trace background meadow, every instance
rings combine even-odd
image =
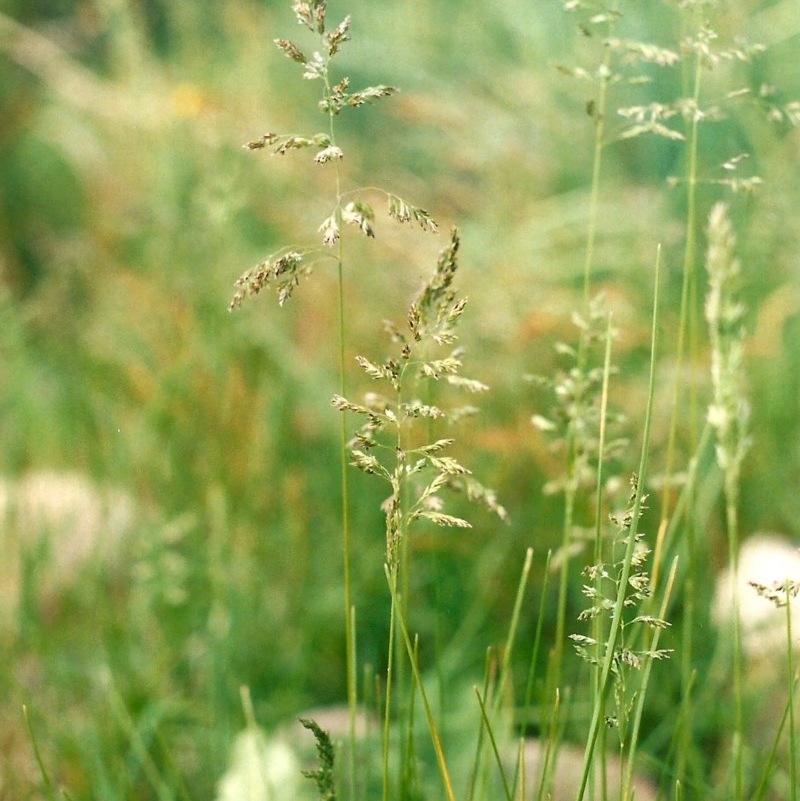
[[[271,41],[301,34],[288,1],[7,0],[0,9],[0,497],[5,513],[0,671],[0,800],[48,797],[21,709],[25,704],[47,777],[71,799],[213,798],[236,734],[245,724],[240,687],[248,686],[256,721],[268,731],[307,708],[346,700],[338,416],[329,401],[338,390],[336,273],[322,262],[282,309],[268,296],[228,311],[237,276],[282,246],[318,242],[317,227],[335,202],[330,173],[303,151],[283,156],[241,148],[267,131],[304,132],[323,127],[318,90]],[[601,293],[616,330],[609,401],[621,418],[614,431],[627,440],[606,468],[623,486],[638,467],[647,396],[656,251],[661,246],[661,299],[650,456],[651,496],[640,525],[649,546],[674,504],[655,479],[690,468],[711,396],[710,349],[703,319],[705,227],[713,203],[728,201],[742,273],[751,446],[742,466],[738,505],[740,537],[764,530],[800,537],[800,132],[800,20],[794,0],[698,4],[621,2],[612,35],[679,53],[674,65],[623,46],[614,51],[597,194],[592,194],[599,68],[609,33],[594,15],[608,12],[549,1],[466,4],[450,0],[373,3],[330,1],[329,19],[352,15],[351,35],[336,64],[355,86],[390,84],[401,89],[394,97],[344,113],[336,120],[345,188],[380,186],[429,211],[442,233],[421,233],[377,213],[374,242],[348,231],[345,282],[349,395],[355,400],[372,387],[354,363],[357,354],[380,362],[390,351],[382,320],[401,320],[456,224],[461,234],[458,290],[470,300],[458,329],[468,375],[489,384],[477,417],[453,427],[454,450],[508,510],[508,524],[455,498],[452,508],[472,521],[472,529],[421,529],[413,538],[408,600],[409,625],[420,635],[420,661],[456,709],[482,679],[487,649],[505,641],[526,550],[535,551],[518,630],[512,701],[522,702],[538,625],[543,632],[533,671],[536,702],[549,709],[544,677],[557,628],[558,575],[545,570],[547,554],[563,545],[564,497],[548,489],[564,474],[566,455],[530,418],[553,416],[554,390],[530,376],[563,377],[571,362],[555,345],[578,341],[574,313],[583,311],[587,232],[595,226],[591,295]],[[701,546],[674,595],[663,645],[677,652],[653,668],[657,690],[648,693],[639,753],[650,777],[673,799],[674,731],[686,683],[680,647],[691,639],[696,709],[682,749],[684,798],[726,798],[719,767],[731,728],[710,608],[714,577],[729,560],[721,474],[705,450],[686,523]],[[384,487],[353,469],[350,477],[351,563],[359,666],[385,672],[389,601],[384,572]],[[656,121],[685,136],[689,125],[682,115],[653,117],[652,106],[691,97],[696,73],[681,43],[707,22],[720,38],[711,47],[744,49],[739,36],[766,49],[703,67],[695,194],[687,193],[688,139],[659,135]],[[98,491],[63,490],[103,509],[96,525],[86,510],[66,522],[26,523],[13,491],[41,472],[86,478]],[[566,643],[561,676],[574,705],[562,724],[565,741],[585,742],[589,671]],[[683,355],[677,353],[688,232],[697,232],[693,324]],[[590,554],[571,559],[565,633],[585,633],[580,572]],[[578,493],[573,524],[591,530],[598,516],[592,484]],[[753,753],[771,741],[780,711],[763,721],[751,712]],[[640,107],[652,131],[631,137],[630,107]],[[524,721],[535,733],[549,711]],[[96,554],[85,540],[113,541]],[[123,506],[115,528],[107,514]]]

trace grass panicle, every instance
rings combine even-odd
[[[336,801],[336,791],[334,779],[334,773],[335,755],[333,743],[328,732],[321,728],[314,720],[301,718],[299,723],[313,734],[315,739],[318,757],[318,765],[315,770],[303,770],[303,776],[314,781],[321,801]]]
[[[724,477],[725,517],[728,541],[729,568],[732,575],[739,575],[739,499],[742,462],[750,445],[748,430],[749,406],[744,386],[744,307],[739,298],[740,264],[734,255],[735,240],[725,204],[718,203],[710,211],[707,233],[708,247],[706,262],[709,285],[705,306],[711,350],[711,373],[713,396],[708,411],[708,420],[716,434],[716,458]],[[731,602],[732,638],[732,668],[734,701],[733,764],[733,792],[736,799],[744,798],[744,778],[743,661],[741,639],[738,585],[733,581]]]

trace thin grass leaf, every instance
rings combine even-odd
[[[490,743],[497,767],[502,783],[505,796],[508,801],[512,801],[512,794],[500,754],[491,722],[487,714],[485,703],[477,686],[472,689],[474,689],[479,705],[484,726],[488,734]]]
[[[397,618],[410,662],[415,683],[422,699],[424,711],[434,750],[439,771],[447,801],[455,801],[455,796],[440,738],[432,711],[419,670],[418,662],[409,636],[404,613],[401,605],[397,600],[397,587],[396,574],[391,572],[388,565],[384,565],[384,569]]]
[[[31,744],[33,749],[35,758],[43,784],[45,794],[48,801],[57,801],[56,796],[42,757],[29,715],[27,705],[23,704],[22,709],[23,715]]]

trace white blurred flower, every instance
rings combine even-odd
[[[241,732],[235,740],[228,769],[219,782],[216,801],[289,801],[301,797],[300,783],[303,779],[298,759],[292,748],[280,738],[269,739],[261,729],[252,727]]]
[[[750,537],[742,546],[739,553],[736,587],[738,592],[742,648],[746,658],[754,660],[773,657],[784,651],[786,640],[786,608],[777,608],[773,602],[759,594],[750,582],[772,588],[781,588],[786,581],[800,582],[800,550],[786,539],[776,534],[761,533]],[[721,627],[731,620],[733,584],[731,570],[725,569],[717,579],[712,613],[715,622]],[[792,631],[797,632],[800,625],[800,598],[791,598]],[[798,642],[793,638],[794,646],[798,648]]]

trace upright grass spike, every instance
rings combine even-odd
[[[334,780],[334,767],[335,757],[333,744],[327,731],[323,730],[314,720],[301,718],[300,722],[302,726],[312,732],[315,738],[318,757],[318,765],[316,769],[302,771],[305,777],[315,782],[319,795],[320,801],[336,801],[336,792]]]
[[[708,421],[715,431],[717,461],[724,478],[725,518],[728,541],[729,570],[732,576],[738,576],[739,532],[738,513],[742,462],[750,446],[748,431],[749,408],[744,389],[744,306],[739,297],[740,265],[734,254],[735,240],[725,204],[719,202],[711,210],[707,229],[708,247],[706,262],[709,287],[706,297],[705,314],[709,329],[713,399],[708,409]],[[744,799],[744,749],[743,690],[740,602],[737,581],[732,581],[731,616],[733,644],[732,665],[734,704],[733,760],[735,801]]]

